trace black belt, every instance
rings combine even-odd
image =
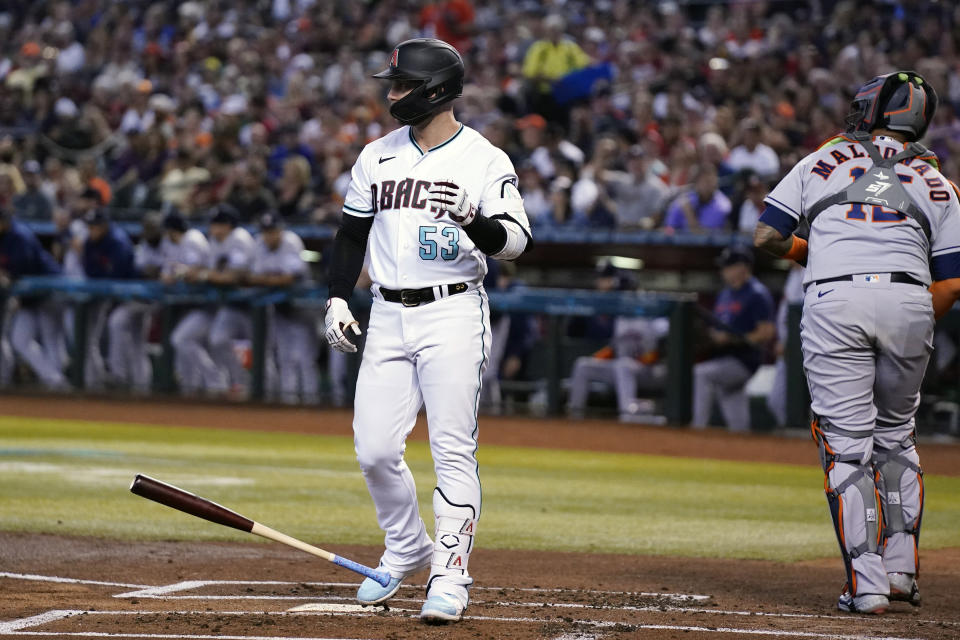
[[[394,290],[380,287],[380,291],[385,301],[404,304],[402,305],[406,307],[414,307],[432,302],[437,299],[434,293],[434,287],[430,287],[419,289],[412,289]],[[465,292],[468,290],[468,283],[457,283],[448,285],[440,285],[439,287],[442,293],[440,297],[445,297]]]
[[[890,282],[895,283],[900,283],[909,284],[926,287],[927,285],[904,272],[890,272]],[[845,281],[853,281],[854,275],[844,275],[818,280],[809,284],[818,285],[834,282]]]

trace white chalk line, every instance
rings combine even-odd
[[[128,588],[149,588],[149,585],[143,585],[124,583],[110,582],[69,578],[54,576],[50,576],[4,572],[0,572],[0,578],[7,578],[34,581],[77,584],[85,584],[105,586],[112,586]]]
[[[74,615],[82,612],[73,610],[52,610],[44,613],[16,620],[4,622],[0,622],[0,634],[9,634],[17,632],[20,629],[38,626]]]
[[[137,634],[94,632],[59,632],[21,631],[23,629],[78,615],[135,615],[139,616],[156,615],[225,615],[246,616],[252,613],[244,611],[228,612],[205,611],[104,611],[57,610],[29,618],[0,624],[0,635],[126,638],[180,638],[194,640],[205,640],[209,638],[218,638],[222,640],[334,640],[327,638],[314,638],[271,636],[245,636],[162,634]],[[680,625],[639,624],[609,621],[576,621],[571,623],[602,628],[625,626],[635,630],[663,630],[714,633],[736,633],[748,635],[783,637],[812,638],[823,640],[923,640],[919,638],[895,636],[871,636],[799,631]],[[464,620],[477,621],[503,622],[558,623],[558,619],[550,618],[480,616],[464,616]],[[308,612],[264,612],[259,615],[290,616],[318,616],[351,615],[357,617],[370,617],[378,614],[372,613],[341,613],[312,611]]]
[[[225,596],[191,595],[171,596],[175,592],[193,590],[208,586],[289,586],[340,587],[355,588],[358,583],[338,582],[274,581],[201,580],[193,580],[160,587],[148,587],[135,591],[115,595],[116,598],[153,598],[158,596],[173,599],[312,599],[299,596],[251,596],[247,595]],[[567,588],[532,588],[485,586],[471,587],[471,591],[513,591],[531,593],[578,593],[600,595],[623,595],[681,601],[708,601],[712,596],[700,594],[686,594],[662,592],[645,592],[586,590]],[[401,585],[402,589],[423,590],[427,585]]]
[[[356,583],[322,582],[257,581],[203,581],[197,580],[116,595],[115,598],[131,598],[177,600],[213,600],[302,601],[352,601],[354,597],[324,595],[320,594],[283,596],[269,595],[169,595],[179,591],[199,588],[207,586],[244,585],[290,586],[295,585],[331,587],[355,587]],[[841,619],[839,615],[768,612],[670,606],[666,605],[599,605],[575,603],[512,602],[473,600],[476,605],[539,607],[547,606],[557,608],[586,609],[611,609],[644,612],[666,611],[680,613],[701,613],[733,616],[814,619]],[[561,593],[568,592],[589,593],[597,595],[622,595],[659,598],[665,600],[708,599],[712,596],[655,592],[603,591],[591,590],[519,588],[507,587],[472,587],[470,591],[498,591],[502,590],[541,593]],[[960,621],[928,620],[916,620],[920,622],[960,626]],[[419,602],[419,600],[406,598],[393,598],[391,602]],[[425,585],[402,585],[401,588],[414,589],[423,589]]]

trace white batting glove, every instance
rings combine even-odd
[[[357,353],[357,345],[347,336],[358,337],[362,334],[358,323],[350,311],[347,302],[341,298],[335,297],[329,299],[326,304],[325,327],[325,337],[332,348],[338,351],[346,353]]]
[[[441,211],[434,217],[439,220],[446,212],[450,219],[462,226],[466,226],[472,223],[477,214],[477,209],[469,200],[468,194],[464,188],[449,181],[441,181],[433,184],[428,200]]]

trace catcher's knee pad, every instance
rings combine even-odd
[[[924,504],[923,474],[915,444],[915,436],[911,434],[890,448],[874,445],[873,463],[876,471],[876,484],[883,510],[883,537],[885,550],[890,545],[890,559],[885,552],[885,561],[900,564],[894,569],[906,572],[912,559],[913,573],[917,573],[919,536]],[[910,549],[900,549],[903,537],[911,539],[908,544]]]
[[[466,597],[466,589],[473,581],[468,572],[469,557],[472,550],[477,523],[476,512],[473,506],[456,504],[449,501],[439,487],[434,489],[433,502],[436,524],[434,543],[434,552],[431,567],[431,576],[427,587],[428,595],[436,580],[445,583],[444,591],[454,591],[463,593],[449,593],[453,595]]]

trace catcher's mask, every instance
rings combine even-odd
[[[851,103],[851,111],[847,118],[848,132],[862,131],[869,132],[880,127],[904,134],[909,141],[918,141],[924,136],[938,106],[938,97],[933,87],[914,71],[899,71],[874,78],[860,88]]]
[[[463,88],[464,66],[462,58],[454,47],[441,40],[429,38],[418,38],[402,42],[393,50],[389,67],[372,76],[379,79],[405,81],[416,85],[409,93],[390,107],[390,115],[403,124],[415,125],[425,121],[443,105],[460,96]]]

